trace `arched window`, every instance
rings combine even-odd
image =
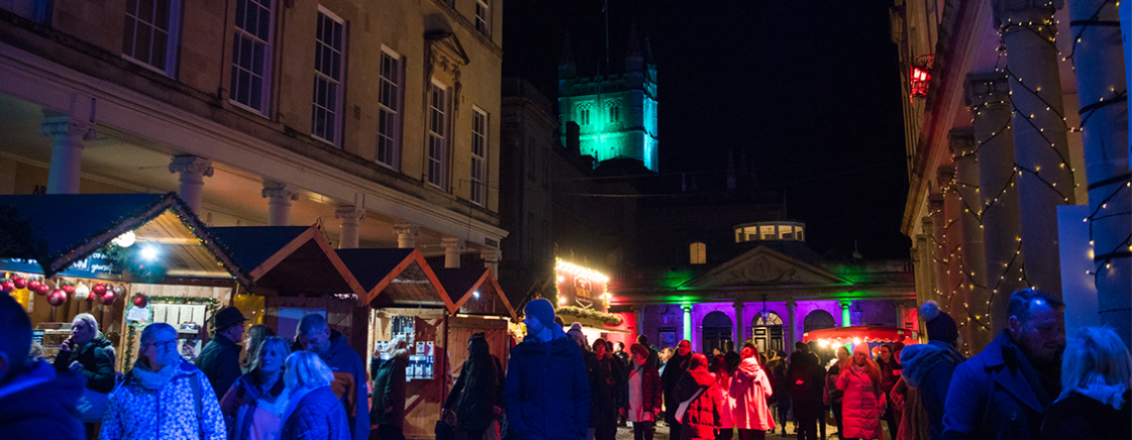
[[[690,245],[690,263],[694,265],[702,264],[706,264],[706,244],[701,242],[697,242]]]
[[[756,316],[753,321],[753,326],[779,326],[783,325],[783,321],[780,315],[774,312],[768,312],[765,320],[761,313]]]
[[[828,311],[818,309],[811,312],[804,318],[804,332],[807,332],[835,327],[836,323],[834,318]]]
[[[710,355],[715,347],[725,352],[726,342],[732,340],[732,319],[724,313],[719,311],[714,311],[707,314],[704,318],[702,324],[702,340],[701,351]]]

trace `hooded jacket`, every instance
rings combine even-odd
[[[900,356],[903,364],[902,376],[909,387],[915,388],[918,399],[927,416],[927,432],[930,439],[941,439],[943,434],[943,419],[947,394],[955,368],[964,361],[965,357],[949,345],[941,341],[931,341],[926,344],[916,344],[905,347]],[[911,429],[921,430],[919,426],[910,426]]]
[[[225,395],[242,373],[239,362],[241,347],[224,335],[215,335],[204,347],[195,362],[196,367],[200,369],[208,378],[217,396]]]
[[[837,383],[837,388],[844,392],[842,408],[842,428],[847,438],[873,439],[883,439],[884,436],[880,421],[881,417],[884,413],[886,398],[879,385],[874,386],[871,378],[864,368],[853,365],[841,370]],[[858,344],[860,348],[866,344]]]
[[[102,422],[101,440],[134,439],[138,440],[161,439],[187,439],[223,440],[227,438],[224,420],[220,410],[217,398],[205,375],[193,365],[183,361],[163,367],[173,369],[172,378],[159,389],[150,389],[143,385],[142,380],[134,370],[148,368],[139,360],[120,384],[110,394],[107,409]]]
[[[323,387],[307,391],[305,394],[295,396],[298,400],[289,404],[288,414],[284,414],[285,419],[282,431],[281,440],[349,440],[351,435],[346,415],[339,400],[330,387]]]
[[[689,405],[680,422],[683,426],[681,430],[681,440],[701,439],[714,440],[716,436],[716,430],[722,426],[722,411],[726,408],[723,403],[721,393],[714,374],[708,372],[706,368],[687,371],[677,384],[673,393],[674,400],[672,406],[677,409],[681,403],[696,397]],[[703,389],[699,396],[695,394]]]
[[[60,373],[68,372],[71,362],[79,362],[82,366],[81,374],[87,378],[86,387],[92,391],[105,394],[113,390],[115,383],[114,358],[115,354],[112,342],[106,339],[100,334],[81,347],[74,348],[70,351],[60,351],[56,357],[54,363],[55,370]]]
[[[764,369],[760,366],[756,357],[749,357],[741,362],[732,379],[728,394],[734,408],[733,415],[733,421],[736,428],[767,431],[776,427],[766,400],[774,395],[773,386]]]
[[[83,425],[78,418],[75,406],[77,399],[82,393],[86,380],[83,375],[69,372],[57,373],[52,366],[42,360],[27,366],[30,371],[16,377],[10,382],[0,387],[0,432],[5,439],[18,440],[48,439],[79,440],[86,438]]]
[[[1032,440],[1039,439],[1044,410],[1051,405],[1058,390],[1045,391],[1040,375],[1012,340],[1004,329],[997,337],[980,352],[955,368],[945,403],[944,424],[944,439],[1001,439]]]
[[[384,360],[376,359],[371,360],[371,369],[374,373],[374,389],[373,398],[374,402],[370,415],[371,423],[381,425],[390,425],[403,428],[406,397],[406,369],[408,365],[407,354]],[[391,411],[387,413],[384,409],[392,407]]]
[[[368,415],[367,377],[364,363],[361,358],[349,345],[345,337],[338,331],[332,330],[330,338],[330,347],[319,356],[327,364],[334,374],[334,380],[331,386],[334,392],[340,399],[350,424],[351,437],[355,440],[369,440],[370,422]]]
[[[444,404],[445,409],[455,409],[459,427],[465,431],[480,431],[486,429],[494,418],[494,408],[500,405],[500,387],[495,359],[490,353],[487,341],[482,337],[473,337],[470,341],[469,358],[463,362],[461,373]]]
[[[535,337],[528,337],[521,343],[512,348],[507,372],[504,400],[510,435],[522,440],[574,440],[586,436],[589,416],[591,398],[588,377],[580,347],[565,335],[557,324],[547,324],[554,336],[550,342],[543,342]]]

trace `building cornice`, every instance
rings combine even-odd
[[[502,48],[493,41],[478,30],[473,23],[457,11],[444,0],[431,0],[435,5],[442,10],[453,20],[470,33],[483,45],[498,57],[502,58],[503,54]]]

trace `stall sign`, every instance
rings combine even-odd
[[[108,256],[100,252],[95,252],[86,258],[72,263],[66,270],[59,273],[64,276],[94,278],[104,275],[120,274],[122,270],[115,270],[113,260]],[[26,259],[9,258],[0,260],[0,270],[30,273],[42,273],[43,269],[35,259]]]

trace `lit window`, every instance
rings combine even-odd
[[[127,0],[122,53],[124,57],[171,77],[174,76],[179,22],[180,0]]]
[[[376,160],[380,163],[396,169],[398,165],[398,158],[400,150],[400,114],[401,90],[400,83],[402,74],[400,57],[383,51],[380,68],[378,114],[378,140],[376,154]]]
[[[232,68],[230,86],[230,100],[262,114],[266,114],[266,108],[270,77],[269,73],[273,29],[273,0],[237,0],[235,19],[235,29],[233,45]]]
[[[445,185],[446,179],[447,141],[446,137],[447,129],[447,89],[433,82],[430,87],[429,100],[428,155],[427,182],[441,188]]]
[[[706,244],[701,242],[697,242],[690,245],[690,260],[691,264],[695,265],[702,264],[706,264]]]
[[[473,108],[472,146],[471,157],[471,201],[479,205],[484,205],[486,198],[486,173],[487,169],[486,156],[487,130],[487,123],[488,117],[486,113]]]
[[[490,15],[489,0],[476,0],[476,14],[475,18],[476,22],[476,29],[485,35],[490,36]]]
[[[339,117],[342,112],[342,86],[341,81],[344,62],[343,50],[345,46],[344,35],[345,27],[343,21],[320,7],[317,20],[315,65],[312,116],[312,136],[338,146],[340,122]]]
[[[610,107],[610,114],[609,116],[610,122],[619,122],[620,118],[620,107],[618,106],[612,106],[614,107]]]
[[[579,119],[580,125],[588,125],[590,118],[590,110],[588,108],[579,110]]]

